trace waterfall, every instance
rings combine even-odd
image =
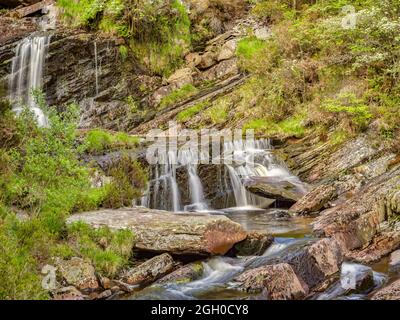
[[[94,42],[94,46],[95,64],[95,78],[96,92],[96,96],[98,95],[99,91],[98,71],[98,57],[97,44],[98,43]]]
[[[179,163],[185,166],[188,174],[189,180],[189,188],[191,199],[191,205],[185,207],[185,210],[194,210],[196,211],[207,210],[207,206],[204,195],[203,188],[200,177],[198,176],[197,169],[197,164],[198,160],[197,153],[197,149],[195,152],[192,148],[187,150],[183,150],[179,152]]]
[[[33,37],[25,38],[19,43],[16,49],[16,54],[12,61],[12,70],[9,79],[10,100],[11,100],[14,106],[13,108],[16,113],[20,113],[25,105],[32,111],[36,118],[39,126],[48,126],[48,120],[43,112],[37,104],[32,94],[32,90],[41,89],[43,82],[43,73],[46,51],[50,41],[50,36],[35,36]]]
[[[152,166],[151,176],[154,178],[150,181],[148,192],[141,200],[141,205],[154,208],[172,210],[176,212],[182,209],[196,211],[207,210],[207,206],[204,195],[201,181],[197,173],[197,154],[191,149],[184,149],[177,152],[171,151],[158,153],[158,160],[159,164]],[[177,180],[177,168],[185,168],[188,178],[188,186],[191,200],[191,204],[183,207],[181,200],[181,196]]]
[[[142,206],[158,209],[177,211],[205,211],[210,210],[208,203],[212,201],[205,197],[202,182],[198,172],[199,159],[203,159],[207,156],[199,152],[199,145],[192,148],[184,148],[174,151],[158,150],[158,163],[151,166],[151,178],[147,192],[140,202]],[[273,200],[264,198],[250,192],[245,188],[250,184],[266,178],[272,183],[276,181],[287,181],[300,189],[304,188],[300,180],[291,174],[284,164],[278,162],[272,153],[270,141],[266,139],[252,141],[244,141],[240,140],[224,143],[222,160],[228,174],[225,183],[218,177],[221,190],[225,195],[233,194],[236,206],[225,210],[264,208],[270,206]],[[188,197],[183,197],[186,203],[182,203],[181,191],[188,190]]]
[[[237,207],[262,206],[264,199],[257,196],[246,190],[246,185],[253,179],[271,177],[281,180],[289,181],[301,189],[304,188],[299,179],[291,174],[285,166],[277,161],[271,152],[272,147],[268,139],[259,139],[261,140],[248,141],[239,140],[231,142],[224,143],[224,156],[225,164],[228,169],[230,180],[235,198]]]

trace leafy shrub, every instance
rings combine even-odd
[[[113,133],[100,129],[92,129],[87,132],[83,146],[83,151],[94,153],[98,153],[115,149],[132,149],[136,147],[139,142],[139,138],[135,136],[131,136],[123,132]]]
[[[132,201],[142,196],[143,189],[146,187],[147,181],[147,174],[139,163],[126,154],[123,154],[119,160],[111,166],[107,173],[112,178],[112,182],[105,187],[107,191],[102,205],[109,208],[118,208],[132,205]]]

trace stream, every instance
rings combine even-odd
[[[272,200],[267,208],[264,207],[265,200],[248,192],[246,186],[250,181],[273,177],[275,182],[289,181],[299,192],[304,193],[307,188],[298,178],[290,173],[286,166],[274,157],[271,145],[268,140],[261,140],[250,147],[238,142],[224,144],[224,150],[230,150],[235,155],[239,155],[233,163],[225,166],[221,185],[226,194],[233,194],[237,206],[225,208],[212,208],[204,195],[202,180],[198,175],[197,166],[190,163],[192,154],[188,152],[168,153],[164,156],[165,164],[152,166],[152,179],[148,193],[141,201],[144,206],[179,212],[186,210],[216,214],[223,214],[241,225],[248,231],[260,231],[274,236],[274,242],[261,256],[239,257],[214,257],[202,262],[204,271],[200,279],[186,283],[155,284],[130,295],[128,299],[262,299],[261,295],[244,292],[238,289],[233,279],[245,271],[278,261],[295,253],[307,244],[317,240],[313,236],[311,226],[314,218],[289,215],[287,210]],[[324,292],[313,295],[312,299],[326,300],[339,299],[367,299],[369,294],[397,276],[389,273],[387,262],[383,261],[370,267],[343,262],[340,275]],[[180,193],[182,189],[178,182],[177,171],[181,166],[185,168],[189,177],[187,181],[192,203],[183,205]],[[355,293],[347,287],[349,282],[360,277],[369,272],[373,275],[373,282],[367,287]],[[255,159],[255,165],[248,168],[247,163],[248,158]]]

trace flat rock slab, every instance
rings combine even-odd
[[[106,226],[113,230],[127,229],[132,230],[136,237],[136,243],[134,249],[155,252],[166,252],[178,255],[225,255],[233,245],[245,239],[247,234],[240,224],[234,222],[224,216],[215,216],[207,214],[185,213],[176,213],[139,207],[128,208],[115,210],[103,210],[77,214],[72,216],[67,219],[67,224],[79,221],[84,222],[95,228]]]

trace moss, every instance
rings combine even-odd
[[[163,109],[169,106],[176,104],[185,100],[198,93],[198,89],[191,84],[186,84],[181,88],[173,91],[162,99],[159,105],[160,108]]]
[[[85,138],[83,145],[82,151],[93,153],[98,153],[118,149],[132,149],[136,147],[139,142],[139,138],[135,136],[131,136],[123,132],[113,133],[100,129],[91,129],[86,133]]]
[[[201,102],[182,111],[177,115],[177,120],[180,122],[185,122],[189,120],[194,116],[199,113],[204,109],[208,107],[210,103],[207,101],[203,101],[205,102]]]
[[[215,125],[224,123],[227,120],[228,116],[228,111],[231,104],[230,103],[229,99],[223,98],[219,98],[221,99],[216,100],[211,107],[206,110],[205,113],[206,119]]]

